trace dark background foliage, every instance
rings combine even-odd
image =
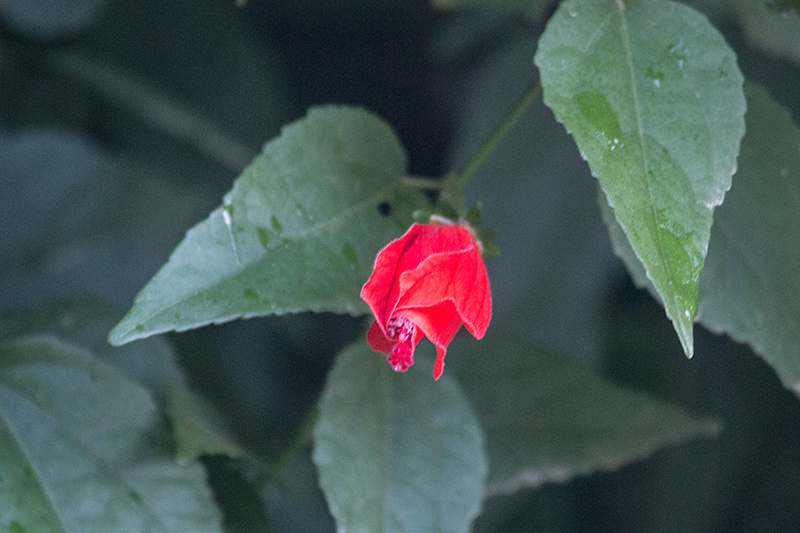
[[[73,0],[68,2],[1,0],[0,5],[0,223],[0,311],[8,313],[71,299],[96,299],[116,306],[118,319],[189,228],[215,207],[245,164],[279,128],[318,103],[350,103],[374,110],[394,127],[407,150],[411,174],[437,177],[463,163],[535,74],[532,58],[543,23],[491,12],[441,13],[424,1],[251,1],[241,8],[226,0],[191,2]],[[794,531],[800,523],[800,406],[767,366],[746,347],[698,328],[695,358],[687,361],[661,307],[645,292],[635,288],[612,251],[594,199],[595,183],[574,144],[539,101],[479,173],[469,193],[485,203],[485,224],[497,228],[501,256],[488,262],[498,320],[513,323],[530,340],[587,361],[615,380],[724,423],[720,437],[671,448],[624,468],[487,500],[475,531]],[[169,336],[194,386],[218,405],[243,445],[276,461],[294,439],[319,394],[336,352],[362,332],[361,318],[303,314],[240,321]],[[241,463],[216,457],[205,462],[228,524],[235,530],[315,531],[334,530],[307,452],[289,458],[280,482],[258,491]],[[799,64],[761,50],[728,11],[701,5],[738,55],[745,77],[761,84],[799,119]]]

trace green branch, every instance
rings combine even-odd
[[[539,77],[528,86],[525,92],[517,101],[502,121],[484,142],[464,167],[458,172],[447,177],[447,188],[451,190],[461,190],[477,170],[505,137],[509,131],[540,94],[542,89]]]

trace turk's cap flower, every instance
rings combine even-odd
[[[373,349],[389,354],[388,359],[396,371],[405,371],[413,362],[414,349],[424,334],[436,347],[437,353],[433,374],[436,379],[442,374],[447,347],[462,325],[477,339],[482,339],[491,318],[491,296],[488,278],[481,254],[481,246],[469,226],[455,223],[420,224],[415,222],[401,238],[391,242],[378,253],[372,274],[361,290],[361,297],[369,306],[376,320],[368,331],[367,340]]]

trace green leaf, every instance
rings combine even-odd
[[[224,455],[234,458],[246,458],[250,455],[231,437],[222,418],[212,405],[183,386],[174,385],[167,390],[167,412],[171,419],[176,443],[176,456],[179,462],[188,462],[197,458],[202,455]]]
[[[185,384],[185,377],[177,362],[171,347],[164,339],[154,338],[138,343],[116,348],[108,346],[107,333],[119,315],[119,309],[94,300],[62,300],[41,306],[0,315],[0,341],[9,340],[21,336],[35,334],[47,334],[89,349],[98,358],[114,367],[149,390],[158,401],[165,400],[166,389],[173,385]]]
[[[0,345],[0,530],[114,532],[220,531],[220,518],[204,480],[204,472],[198,464],[180,468],[159,449],[159,438],[163,438],[159,415],[151,398],[145,390],[109,366],[96,359],[87,351],[51,337],[27,337]]]
[[[745,84],[748,104],[747,135],[743,138],[738,173],[724,205],[717,210],[705,266],[700,278],[698,321],[714,332],[728,334],[738,341],[747,343],[773,367],[785,387],[800,395],[800,282],[795,267],[800,263],[800,165],[798,161],[800,130],[792,121],[788,112],[772,100],[764,90],[753,84]],[[604,201],[600,200],[615,252],[621,257],[639,286],[654,290]]]
[[[535,60],[540,69],[545,102],[572,135],[600,184],[615,215],[660,296],[688,357],[693,353],[692,321],[697,311],[698,280],[707,249],[714,206],[721,205],[735,167],[740,140],[744,132],[742,78],[733,52],[703,16],[684,5],[660,0],[566,0],[559,8],[542,36]]]
[[[405,168],[405,154],[390,127],[370,113],[356,108],[328,106],[312,109],[306,118],[284,128],[280,137],[272,141],[236,181],[233,188],[210,217],[190,230],[162,269],[137,296],[133,308],[108,336],[111,343],[116,345],[170,330],[181,331],[240,318],[311,310],[356,314],[368,312],[359,295],[360,289],[370,274],[376,252],[410,224],[412,210],[424,204],[423,196],[400,189],[400,180]]]
[[[129,160],[113,160],[82,136],[68,130],[36,128],[16,131],[12,134],[0,134],[0,198],[15,198],[0,214],[0,273],[0,309],[13,309],[80,295],[127,306],[144,283],[161,264],[185,233],[186,228],[206,214],[217,199],[209,201],[205,186],[195,183],[180,186],[158,178],[146,168],[130,164]],[[191,171],[171,173],[188,177]]]
[[[700,279],[699,321],[713,331],[727,333],[737,341],[749,343],[774,369],[785,386],[800,397],[800,277],[797,270],[800,265],[800,129],[792,121],[788,112],[778,104],[760,87],[748,83],[746,90],[748,107],[747,120],[747,134],[743,140],[737,175],[732,190],[728,193],[725,204],[717,210],[706,265]]]
[[[342,351],[330,374],[321,400],[319,417],[314,433],[314,461],[319,470],[320,483],[340,531],[389,532],[466,532],[480,507],[486,468],[481,432],[466,400],[448,373],[436,382],[430,378],[431,359],[418,354],[416,364],[403,374],[394,373],[381,354],[375,353],[363,342]]]
[[[448,349],[448,370],[457,376],[484,429],[489,464],[488,495],[504,493],[550,481],[562,481],[598,470],[612,469],[647,456],[660,448],[685,442],[693,438],[718,434],[720,428],[717,422],[689,415],[674,407],[640,393],[622,388],[593,373],[589,368],[564,357],[536,349],[512,336],[494,331],[479,342],[461,336]]]

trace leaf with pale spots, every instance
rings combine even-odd
[[[239,318],[306,311],[360,314],[369,311],[358,295],[371,270],[376,252],[387,242],[402,233],[411,222],[411,212],[427,203],[420,194],[401,187],[400,180],[405,171],[405,153],[390,127],[375,116],[358,108],[328,106],[312,109],[306,117],[284,128],[280,136],[265,145],[264,150],[236,181],[220,207],[188,232],[169,260],[137,296],[132,309],[108,336],[111,343],[117,345],[169,330],[180,331]]]
[[[693,320],[697,312],[698,281],[707,250],[714,207],[720,205],[730,185],[744,129],[745,101],[735,55],[705,17],[685,5],[661,0],[626,2],[619,0],[568,0],[562,3],[543,33],[535,59],[541,73],[544,100],[572,136],[600,184],[615,217],[657,292],[688,356],[693,354]]]

